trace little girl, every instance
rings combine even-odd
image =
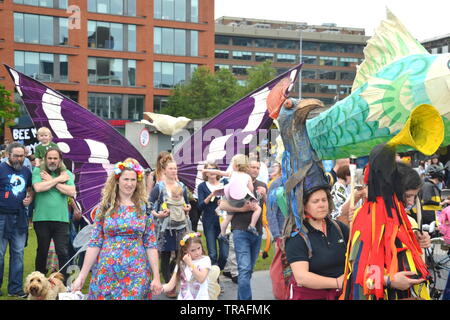
[[[174,272],[169,282],[163,285],[163,292],[168,292],[175,289],[176,286],[179,289],[178,300],[210,300],[210,297],[208,289],[209,281],[208,276],[211,269],[211,259],[207,256],[203,255],[204,250],[202,245],[200,233],[189,233],[184,235],[180,243],[180,247],[177,260],[177,264],[174,270]]]
[[[231,163],[233,171],[231,172],[223,171],[215,169],[204,169],[202,172],[216,174],[222,176],[230,177],[229,183],[225,186],[224,191],[225,196],[224,199],[233,207],[240,208],[244,206],[248,200],[256,200],[256,199],[253,193],[254,189],[252,179],[248,173],[249,166],[248,157],[239,153],[231,159]],[[256,225],[261,213],[261,208],[258,204],[252,215],[250,224],[249,225],[247,231],[255,235],[259,235],[257,230]],[[234,212],[228,212],[224,221],[220,224],[221,232],[218,239],[226,239],[225,235],[228,224],[230,223],[233,217]]]

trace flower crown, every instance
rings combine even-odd
[[[198,232],[191,232],[193,233],[189,233],[184,236],[182,240],[180,240],[180,245],[183,246],[187,243],[185,242],[190,238],[199,237],[202,235]]]
[[[138,163],[135,163],[131,161],[126,161],[122,162],[119,162],[115,164],[114,168],[115,178],[118,179],[123,171],[126,169],[130,169],[136,172],[138,181],[142,181],[143,177],[144,170],[142,166]]]

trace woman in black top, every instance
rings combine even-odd
[[[348,240],[349,230],[347,226],[341,222],[331,220],[330,215],[332,204],[332,200],[328,189],[322,188],[306,195],[304,201],[304,209],[305,215],[304,224],[308,232],[306,236],[299,234],[286,240],[286,256],[292,270],[293,276],[291,280],[291,288],[293,293],[290,298],[294,300],[325,299],[330,300],[337,299],[343,282],[345,263],[346,244]],[[310,241],[311,249],[308,248],[307,241]]]

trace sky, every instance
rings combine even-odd
[[[321,0],[215,0],[215,18],[226,16],[286,21],[299,22],[305,22],[311,25],[320,25],[324,23],[336,23],[338,27],[364,28],[367,36],[371,36],[381,20],[386,18],[386,6],[390,9],[405,26],[415,38],[421,41],[443,35],[450,34],[450,0]]]

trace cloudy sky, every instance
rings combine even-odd
[[[227,16],[300,22],[318,25],[325,23],[335,23],[340,27],[346,27],[365,28],[366,34],[370,36],[381,20],[385,18],[386,6],[390,9],[403,23],[413,36],[420,41],[438,36],[450,34],[450,0],[444,0],[338,0],[215,0],[215,18]]]

